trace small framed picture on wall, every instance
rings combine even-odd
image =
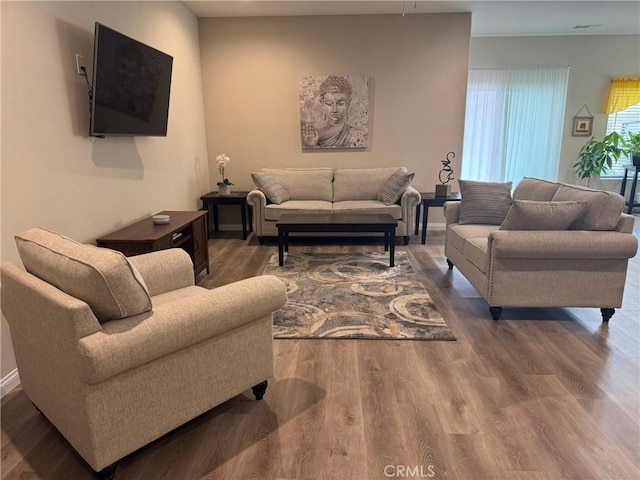
[[[575,116],[574,118],[572,134],[574,136],[590,136],[592,133],[592,125],[593,117],[585,117]]]

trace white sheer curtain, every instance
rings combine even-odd
[[[513,181],[514,185],[526,176],[557,180],[569,71],[568,67],[550,68],[516,68],[470,69],[468,87],[461,178],[488,181]]]

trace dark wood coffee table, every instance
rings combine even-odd
[[[285,214],[276,223],[278,234],[279,266],[284,266],[284,252],[288,251],[289,241],[289,233],[300,232],[329,233],[366,232],[383,233],[385,250],[390,252],[390,267],[394,267],[395,245],[395,230],[398,222],[389,214]]]

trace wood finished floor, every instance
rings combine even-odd
[[[443,232],[429,231],[428,245],[420,245],[417,236],[407,248],[416,270],[458,341],[446,342],[323,340],[275,340],[275,372],[263,401],[256,402],[249,391],[225,403],[119,462],[116,479],[355,479],[422,478],[543,480],[560,479],[640,479],[640,281],[638,256],[631,261],[623,309],[618,310],[608,325],[602,323],[598,309],[505,309],[501,321],[492,321],[485,302],[457,270],[448,271],[443,253]],[[2,400],[2,479],[92,479],[89,468],[47,421],[36,412],[19,386]],[[234,233],[210,240],[211,272],[200,284],[211,288],[260,273],[277,246],[243,241]],[[292,245],[296,251],[382,251],[380,246],[360,242],[335,246]]]

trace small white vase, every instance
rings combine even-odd
[[[218,185],[218,191],[219,195],[223,196],[224,195],[230,195],[231,193],[231,186],[229,185]]]

